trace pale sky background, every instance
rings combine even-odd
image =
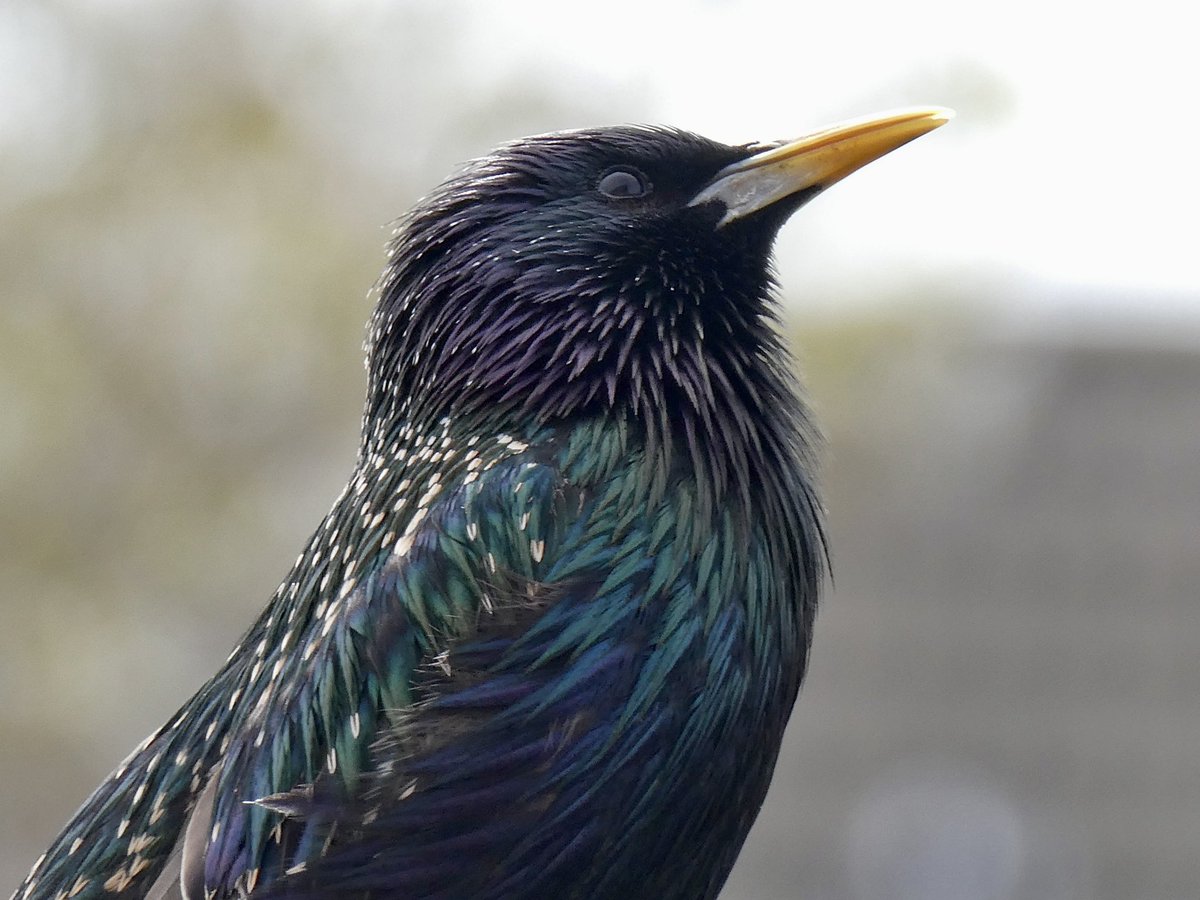
[[[445,63],[466,93],[532,71],[590,126],[600,108],[613,119],[639,119],[677,125],[730,141],[790,137],[840,119],[898,106],[935,104],[957,108],[957,121],[839,185],[786,227],[778,249],[783,282],[804,284],[814,311],[834,314],[889,303],[889,283],[900,270],[973,297],[982,308],[1010,318],[1165,325],[1200,322],[1200,254],[1196,253],[1200,182],[1195,157],[1198,142],[1196,26],[1183,5],[1156,0],[1138,6],[1031,0],[986,5],[938,0],[857,3],[707,2],[612,0],[599,5],[546,2],[404,4],[373,0],[248,3],[245,26],[268,83],[278,55],[295,49],[278,34],[304,31],[313,50],[353,48],[339,78],[274,86],[297,94],[323,130],[340,115],[351,123],[364,164],[412,169],[393,99],[420,105],[423,85],[445,74],[437,64],[415,69],[391,34],[400,10],[424,10],[431,42],[443,40],[438,29],[455,30]],[[64,140],[62,132],[87,128],[87,62],[56,34],[54,18],[28,3],[0,9],[0,149],[8,167],[35,159],[30,191],[83,156],[87,140]],[[148,0],[67,0],[95,16],[131,19],[154,7],[145,28],[187,27],[190,4],[179,3],[174,21]]]
[[[642,81],[660,119],[729,140],[790,136],[831,120],[896,105],[935,104],[959,108],[956,122],[847,180],[786,228],[779,254],[785,281],[819,261],[822,269],[882,269],[909,259],[931,258],[985,287],[989,278],[1026,278],[1101,290],[1067,292],[1040,301],[1100,315],[1200,318],[1200,185],[1196,21],[1179,3],[1115,4],[1022,0],[997,5],[925,0],[896,3],[657,3],[615,0],[579,19],[568,44],[546,3],[495,4],[479,21],[479,51],[499,65],[529,53],[547,54],[555,65],[591,78]],[[1126,291],[1153,294],[1138,310],[1120,307]]]

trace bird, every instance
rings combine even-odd
[[[777,231],[794,212],[840,178],[949,120],[950,111],[931,107],[868,116],[788,141],[729,145],[673,128],[631,125],[558,132],[514,141],[459,169],[397,225],[365,342],[368,379],[360,445],[350,480],[267,605],[214,676],[121,763],[81,807],[13,895],[16,900],[122,897],[470,900],[537,898],[716,898],[768,793],[784,730],[806,671],[829,558],[817,466],[821,439],[779,335],[772,249]]]

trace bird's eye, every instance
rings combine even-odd
[[[606,196],[619,199],[640,197],[650,192],[650,187],[644,176],[634,170],[628,169],[614,169],[605,174],[598,183],[597,189]]]

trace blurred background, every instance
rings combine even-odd
[[[0,3],[0,753],[0,887],[13,886],[90,789],[214,670],[280,579],[352,468],[364,379],[359,350],[389,223],[460,162],[523,133],[626,121],[675,124],[732,142],[790,136],[853,115],[917,103],[956,107],[954,123],[860,172],[800,213],[781,235],[778,254],[786,323],[829,438],[826,472],[836,578],[819,622],[814,661],[766,807],[725,892],[727,900],[1194,900],[1200,892],[1200,274],[1194,33],[1164,1],[1131,8],[1020,0],[997,7],[937,0],[835,4],[696,2],[570,4],[288,0],[5,0]]]

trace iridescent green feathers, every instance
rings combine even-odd
[[[361,447],[353,477],[271,601],[214,679],[84,806],[17,894],[20,898],[161,896],[181,885],[185,900],[244,896],[421,900],[564,897],[706,900],[717,895],[764,797],[785,725],[804,672],[824,557],[820,507],[812,481],[813,437],[774,329],[768,256],[781,213],[717,227],[723,211],[688,202],[720,169],[752,152],[672,130],[620,128],[541,137],[511,145],[455,177],[419,207],[399,232],[369,337],[369,384]],[[596,191],[616,166],[645,190],[631,199]]]
[[[695,489],[678,480],[671,491],[653,489],[661,467],[619,422],[589,422],[559,435],[545,435],[429,516],[437,537],[429,558],[445,561],[441,548],[453,543],[475,577],[478,603],[464,631],[444,630],[445,648],[415,676],[417,706],[396,717],[374,748],[360,798],[350,803],[318,794],[305,813],[323,823],[328,845],[268,893],[304,897],[415,896],[428,898],[538,896],[623,896],[656,880],[660,896],[709,896],[723,878],[762,798],[806,655],[812,604],[791,602],[810,585],[798,585],[788,598],[766,524],[739,522],[735,507],[700,518]],[[423,569],[418,542],[410,555],[415,591],[438,590],[446,570]],[[667,860],[687,852],[706,854],[715,865],[688,877],[668,873]]]

